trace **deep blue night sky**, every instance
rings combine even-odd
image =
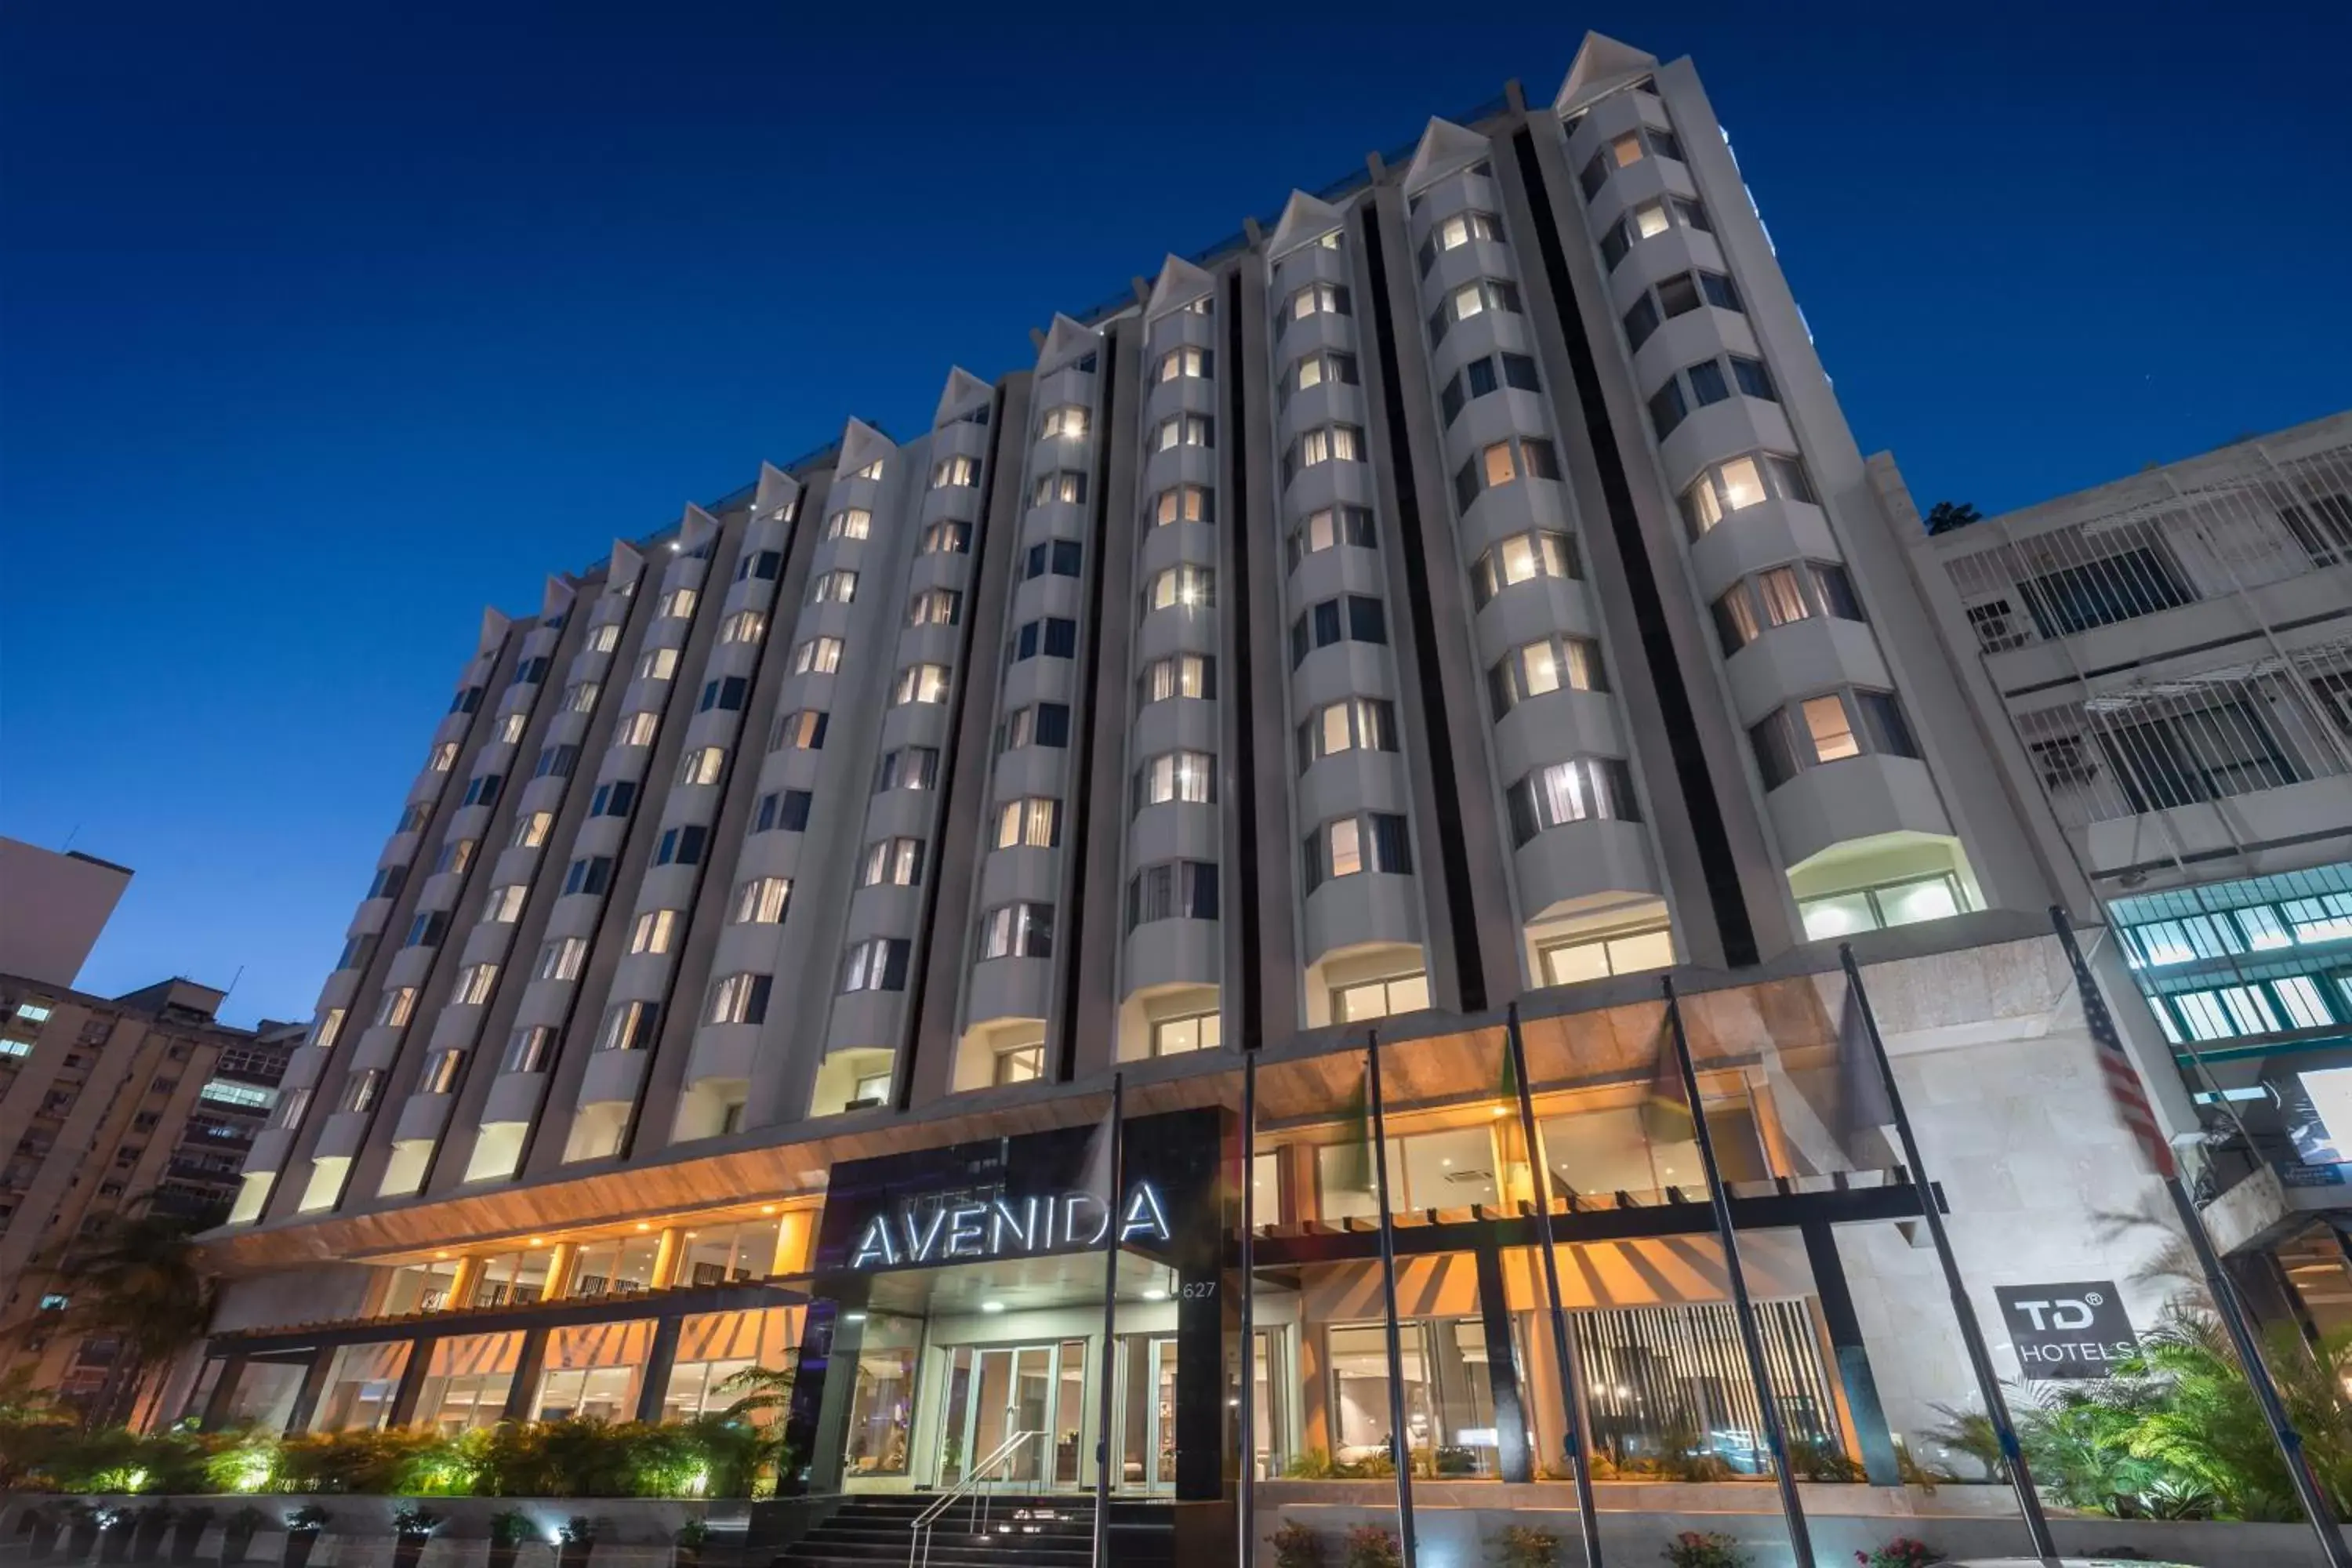
[[[126,862],[139,874],[82,984],[113,993],[176,971],[235,989],[228,1017],[305,1016],[487,605],[532,611],[543,580],[828,439],[851,412],[919,430],[952,362],[989,377],[1029,362],[1028,331],[1238,227],[1518,78],[1548,101],[1588,26],[1665,56],[1696,56],[1864,450],[1895,449],[1921,500],[1969,499],[1989,513],[2352,405],[2352,6],[2257,0],[2203,14],[2166,7],[1433,6],[957,6],[932,18],[883,5],[257,3],[72,4],[11,5],[0,26],[0,832]]]

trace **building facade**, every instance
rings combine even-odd
[[[2352,1323],[2344,1182],[2352,1137],[2352,414],[2340,414],[1914,542],[1915,574],[2028,820],[2057,864],[2105,908],[2126,961],[2223,1152],[2208,1182],[2214,1227],[2238,1256],[2242,1276],[2273,1310],[2322,1331]],[[1874,458],[1872,472],[1892,516],[1916,515],[1891,461]]]
[[[132,875],[131,870],[78,851],[56,852],[0,835],[0,973],[50,985],[72,987]]]
[[[0,1337],[0,1376],[16,1371],[71,1402],[94,1398],[107,1384],[116,1348],[107,1339],[40,1329],[38,1319],[70,1303],[72,1242],[101,1232],[110,1217],[134,1209],[178,1215],[198,1224],[216,1223],[230,1209],[246,1157],[276,1103],[278,1080],[304,1032],[299,1025],[265,1026],[258,1031],[226,1027],[214,1018],[223,993],[183,980],[166,981],[111,1001],[32,978],[0,976],[0,1328],[26,1331]]]
[[[1694,1147],[1648,1129],[1667,973],[1675,976],[1775,1359],[1773,1396],[1808,1443],[1884,1479],[1969,1386],[1957,1331],[1914,1243],[1922,1196],[1875,1132],[1842,1124],[1834,1065],[1851,1002],[1831,936],[1851,936],[1992,1317],[1992,1286],[2105,1276],[2147,1316],[2137,1253],[2089,1218],[2144,1200],[2148,1183],[2106,1101],[2047,910],[2068,897],[2005,790],[1692,68],[1591,37],[1552,103],[1505,95],[1041,334],[1034,365],[993,383],[951,372],[929,429],[898,441],[854,418],[833,445],[548,588],[536,617],[489,616],[409,790],[215,1252],[234,1279],[182,1408],[298,1427],[698,1414],[743,1366],[792,1364],[809,1485],[946,1485],[1022,1432],[1017,1479],[1091,1485],[1100,1438],[1117,1487],[1210,1499],[1237,1471],[1359,1465],[1391,1436],[1370,1192],[1355,1170],[1367,1038],[1381,1040],[1412,1447],[1440,1474],[1525,1479],[1561,1466],[1562,1352],[1586,1366],[1594,1445],[1631,1477],[1696,1429],[1752,1472],[1758,1426]],[[1531,1217],[1538,1176],[1552,1191],[1570,1341],[1549,1328]],[[1516,1019],[1538,1115],[1532,1146],[1500,1085]],[[1125,1159],[1097,1182],[1092,1131],[1118,1103]],[[2194,1120],[2150,1028],[2164,1116]],[[1246,1194],[1260,1269],[1234,1274]],[[1256,1430],[1233,1425],[1246,1375]]]

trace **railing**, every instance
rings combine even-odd
[[[2062,826],[2072,828],[2352,773],[2352,639],[2273,654],[2177,678],[2100,682],[2083,699],[2013,714],[2016,730]]]
[[[2275,461],[2256,444],[2238,461],[2236,472],[2182,484],[2162,471],[2127,485],[2109,512],[2030,532],[1999,520],[1961,531],[1937,548],[1983,653],[1995,654],[2258,587],[2352,561],[2352,446],[2331,447],[2299,458]]]
[[[992,1472],[1006,1465],[1029,1441],[1045,1439],[1048,1434],[1041,1430],[1013,1432],[968,1472],[955,1487],[919,1516],[910,1528],[908,1568],[928,1568],[930,1542],[938,1522],[959,1500],[972,1504],[980,1531],[985,1531],[990,1494],[978,1489]]]

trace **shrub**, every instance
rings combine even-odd
[[[395,1534],[404,1538],[428,1538],[443,1522],[443,1516],[412,1504],[407,1504],[394,1510],[391,1520]]]
[[[1349,1527],[1344,1537],[1344,1568],[1402,1568],[1400,1540],[1394,1531],[1380,1525],[1362,1524]]]
[[[500,1546],[518,1546],[537,1537],[537,1526],[530,1515],[521,1510],[507,1509],[493,1513],[488,1522],[489,1538],[494,1544]]]
[[[1555,1533],[1528,1526],[1507,1526],[1496,1535],[1493,1544],[1493,1555],[1496,1568],[1553,1568],[1561,1541]]]
[[[1312,1529],[1295,1520],[1286,1520],[1271,1533],[1270,1542],[1274,1550],[1276,1568],[1322,1568],[1323,1553],[1321,1539]]]
[[[1941,1553],[1916,1538],[1896,1537],[1871,1551],[1856,1551],[1855,1560],[1863,1568],[1926,1568],[1939,1560]]]
[[[1661,1554],[1673,1568],[1748,1568],[1748,1560],[1733,1537],[1715,1532],[1684,1531],[1675,1536]]]
[[[276,1446],[269,1489],[282,1492],[411,1495],[463,1490],[463,1484],[452,1486],[449,1472],[455,1451],[449,1441],[436,1433],[408,1430],[358,1430],[300,1435],[284,1439]]]

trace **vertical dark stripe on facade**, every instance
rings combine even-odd
[[[893,1108],[903,1112],[911,1105],[918,1054],[923,1047],[933,981],[958,979],[954,970],[940,975],[933,958],[941,942],[939,918],[945,886],[953,879],[961,904],[968,907],[982,849],[978,834],[963,835],[956,814],[965,797],[957,792],[957,766],[964,735],[966,709],[972,703],[977,674],[973,660],[977,627],[981,563],[990,537],[1001,464],[1021,462],[1021,447],[1005,440],[1007,399],[1001,384],[992,392],[988,451],[971,548],[972,566],[963,593],[975,612],[962,616],[962,635],[958,646],[952,710],[944,725],[937,773],[939,795],[932,812],[931,843],[939,847],[924,888],[919,927],[925,948],[924,962],[911,966],[902,1036],[904,1046],[894,1064]],[[955,838],[962,838],[964,853],[957,858],[964,875],[955,878],[947,870],[945,852]],[[944,1002],[950,1014],[945,1039],[951,1057],[957,1044],[952,1014],[957,999],[951,991]],[[992,680],[978,700],[992,707],[1000,685]],[[959,939],[949,946],[959,967],[966,945]],[[920,498],[911,526],[920,527]],[[985,794],[985,774],[976,781]]]
[[[1440,870],[1451,911],[1449,937],[1454,954],[1462,1010],[1475,1014],[1488,1006],[1484,963],[1478,944],[1469,859],[1460,829],[1464,811],[1453,761],[1454,751],[1438,662],[1427,563],[1419,551],[1402,551],[1404,599],[1421,656],[1411,674],[1420,686],[1426,733],[1434,752],[1430,768]],[[1381,373],[1383,414],[1393,437],[1387,444],[1402,539],[1422,538],[1418,496],[1408,443],[1401,371],[1395,346],[1398,327],[1390,308],[1388,279],[1375,204],[1366,201],[1360,208],[1362,245],[1370,274],[1374,340]]]
[[[1066,935],[1068,956],[1058,964],[1060,1035],[1055,1068],[1056,1081],[1070,1081],[1076,1075],[1082,977],[1086,970],[1086,897],[1090,868],[1094,742],[1098,726],[1091,721],[1103,657],[1104,582],[1111,501],[1110,462],[1119,410],[1119,334],[1106,330],[1098,350],[1097,384],[1101,389],[1091,483],[1093,499],[1087,553],[1088,584],[1081,644],[1084,660],[1072,687],[1072,741],[1076,752],[1068,770],[1069,829],[1063,847],[1063,909],[1056,910],[1056,927]],[[1119,923],[1114,917],[1108,928],[1108,962],[1116,968]],[[1131,496],[1120,497],[1122,512],[1132,524]],[[1114,844],[1108,850],[1116,865],[1124,859],[1120,846]]]
[[[1251,589],[1247,540],[1238,532],[1248,518],[1249,468],[1244,437],[1246,374],[1242,319],[1242,273],[1237,269],[1227,277],[1221,309],[1226,326],[1226,447],[1229,492],[1225,512],[1227,573],[1230,582],[1225,624],[1231,632],[1223,700],[1231,706],[1226,730],[1234,749],[1227,776],[1240,784],[1244,799],[1235,812],[1237,855],[1227,873],[1223,906],[1236,920],[1238,942],[1223,945],[1228,962],[1238,959],[1238,1006],[1225,1006],[1225,1016],[1239,1019],[1238,1045],[1251,1050],[1262,1044],[1263,972],[1259,944],[1261,919],[1256,814],[1246,798],[1255,781],[1254,671],[1251,656]]]
[[[1707,890],[1727,963],[1736,968],[1759,963],[1758,942],[1741,889],[1736,861],[1664,614],[1661,593],[1640,523],[1559,234],[1559,228],[1529,132],[1524,126],[1512,138],[1515,157],[1535,216],[1538,243],[1548,283],[1558,301],[1564,345],[1575,377],[1579,405],[1593,452],[1609,519],[1623,563],[1624,587],[1636,621]]]

